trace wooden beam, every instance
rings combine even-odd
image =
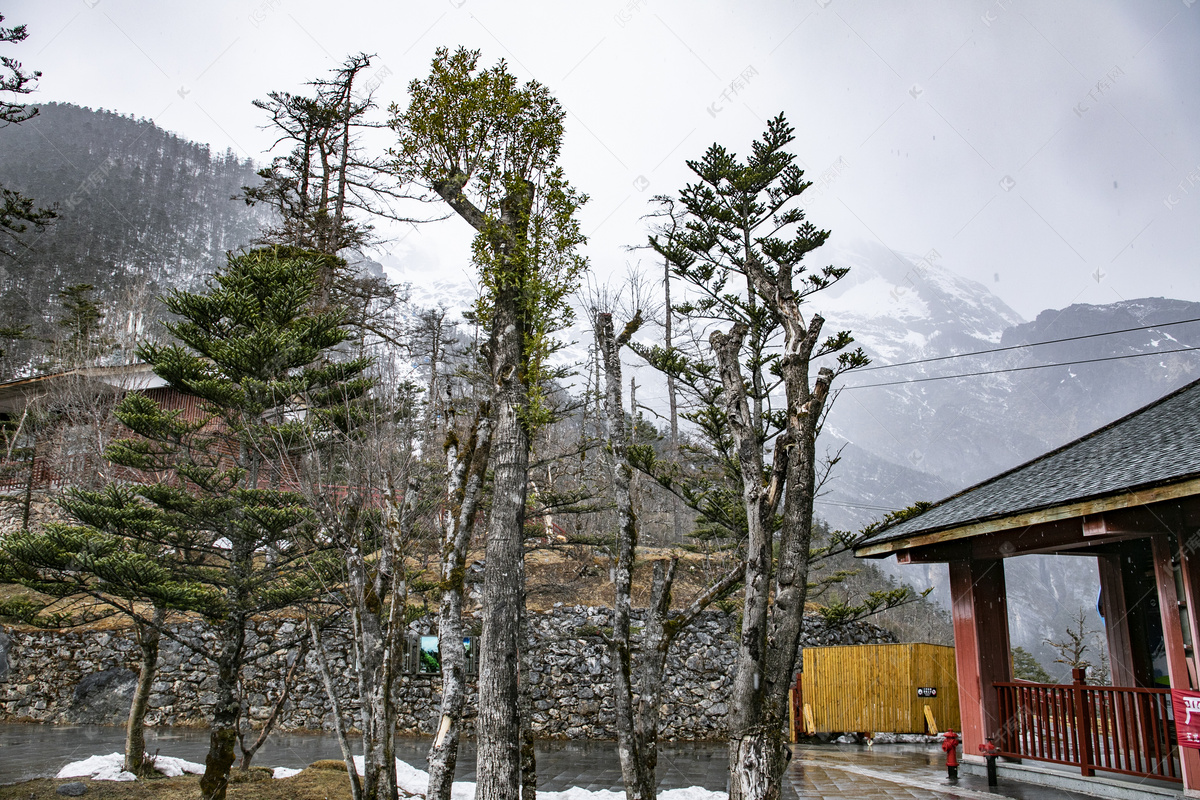
[[[944,543],[989,533],[1029,527],[1040,524],[1064,520],[1171,500],[1190,498],[1200,494],[1200,477],[1180,482],[1022,513],[996,519],[959,526],[945,530],[916,534],[895,540],[864,545],[854,551],[858,557],[884,556],[899,550]]]
[[[1072,519],[1039,524],[1019,529],[991,533],[971,540],[962,540],[897,551],[897,562],[903,564],[936,563],[968,559],[986,560],[1033,554],[1072,554],[1073,549],[1085,550],[1134,538],[1144,538],[1147,533],[1125,532],[1087,537],[1078,519]],[[1078,553],[1085,556],[1093,553]]]
[[[1184,595],[1181,599],[1181,607],[1186,615],[1190,634],[1191,656],[1189,663],[1191,682],[1193,687],[1200,685],[1197,677],[1200,673],[1200,645],[1200,590],[1200,553],[1197,552],[1195,533],[1189,535],[1181,533],[1177,538],[1179,545],[1178,554]]]
[[[1085,537],[1129,536],[1179,530],[1180,507],[1178,503],[1167,502],[1149,506],[1141,506],[1087,515],[1083,517],[1083,533]]]

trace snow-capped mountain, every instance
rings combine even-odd
[[[841,264],[852,266],[850,276],[827,297],[814,295],[812,306],[827,317],[827,329],[848,329],[873,360],[871,367],[845,375],[826,431],[896,465],[933,474],[955,487],[965,486],[1034,457],[1149,402],[1200,375],[1198,354],[1167,352],[1200,344],[1200,323],[1147,328],[1113,336],[1099,336],[1046,345],[1040,343],[1112,331],[1200,318],[1200,304],[1159,298],[1138,299],[1100,306],[1082,305],[1042,312],[1033,322],[1025,322],[982,284],[961,278],[931,258],[902,257],[882,249],[843,253]],[[932,361],[946,356],[1001,348],[1014,348],[977,356]],[[1092,361],[1042,369],[1039,365]]]

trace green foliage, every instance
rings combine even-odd
[[[563,344],[554,335],[573,324],[574,312],[567,299],[577,288],[589,263],[576,249],[587,241],[580,229],[577,213],[587,199],[567,183],[560,167],[541,177],[534,191],[535,195],[529,211],[521,211],[516,227],[525,233],[514,242],[515,248],[496,248],[495,243],[504,239],[493,220],[474,240],[473,255],[485,290],[476,306],[476,315],[482,325],[490,326],[494,304],[487,301],[509,290],[517,297],[517,312],[523,335],[524,382],[528,389],[527,425],[533,430],[553,422],[554,412],[547,396],[552,380],[562,377],[562,371],[549,368],[548,360]]]
[[[903,509],[885,514],[884,518],[872,523],[861,530],[856,538],[857,541],[864,541],[902,522],[919,515],[932,507],[932,503],[924,501],[919,501]]]
[[[345,423],[345,414],[334,409],[366,393],[365,360],[336,361],[329,351],[347,338],[339,312],[312,310],[321,255],[266,248],[231,257],[205,293],[173,292],[165,302],[178,319],[169,325],[178,343],[145,345],[139,352],[169,387],[199,406],[198,415],[167,407],[145,393],[128,393],[115,414],[133,435],[115,441],[105,454],[114,465],[141,473],[145,482],[111,484],[99,490],[68,490],[60,504],[78,521],[78,525],[52,525],[5,541],[6,557],[26,571],[21,582],[40,591],[85,591],[129,610],[133,601],[149,601],[161,608],[194,611],[215,622],[288,607],[317,596],[339,570],[339,560],[318,537],[312,514],[303,495],[286,487],[296,477],[292,459],[334,425]]]
[[[1053,683],[1052,678],[1031,653],[1027,651],[1022,647],[1017,647],[1012,649],[1011,653],[1014,679],[1042,683]]]
[[[904,586],[893,589],[873,591],[852,604],[839,599],[819,608],[818,612],[828,626],[837,626],[860,620],[885,610],[903,605],[925,596],[929,592],[917,593],[911,587]]]
[[[521,86],[502,60],[488,70],[478,68],[479,51],[438,48],[428,77],[410,82],[408,109],[392,106],[390,124],[399,139],[392,152],[394,171],[403,182],[424,186],[444,201],[476,230],[472,251],[484,291],[473,317],[486,330],[500,298],[512,299],[523,346],[519,376],[527,391],[526,424],[531,429],[548,424],[554,415],[546,396],[550,382],[562,373],[548,367],[548,358],[562,346],[554,334],[570,325],[574,315],[566,298],[576,289],[588,262],[577,250],[586,241],[578,223],[578,211],[588,198],[570,186],[558,164],[565,113],[546,87],[532,80]]]

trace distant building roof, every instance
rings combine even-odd
[[[86,367],[0,383],[0,413],[9,413],[20,410],[29,399],[50,390],[56,384],[76,377],[124,390],[143,390],[165,386],[166,382],[154,373],[149,365],[141,363],[131,365]]]
[[[1175,495],[1145,491],[1190,482],[1200,478],[1200,381],[1196,381],[1128,415],[1048,453],[944,499],[918,515],[874,535],[855,549],[858,556],[881,556],[909,546],[932,543],[940,533],[945,540],[1031,524],[1031,513],[1059,508],[1058,519],[1105,511],[1104,504],[1088,501],[1129,496],[1129,503],[1109,504],[1112,508],[1138,504]],[[1200,484],[1178,487],[1185,494],[1200,494]]]

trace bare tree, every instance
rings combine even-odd
[[[342,587],[330,587],[330,595],[343,598],[349,619],[359,697],[364,763],[361,797],[365,800],[396,800],[398,788],[395,768],[396,688],[401,676],[402,657],[409,620],[409,568],[407,562],[417,545],[416,521],[421,493],[411,430],[418,422],[404,406],[397,408],[384,393],[362,394],[351,392],[339,406],[323,413],[336,421],[304,447],[298,470],[302,488],[323,532],[342,559]]]
[[[1056,642],[1049,638],[1045,639],[1045,643],[1058,652],[1059,657],[1055,659],[1055,663],[1063,664],[1072,669],[1088,669],[1094,665],[1085,658],[1089,648],[1088,643],[1091,637],[1100,632],[1096,630],[1091,630],[1087,627],[1085,610],[1081,607],[1073,618],[1073,624],[1067,627],[1064,638],[1060,641]]]
[[[257,173],[262,180],[258,186],[244,187],[239,197],[250,205],[264,204],[276,213],[276,223],[262,234],[261,243],[288,245],[333,255],[344,249],[360,249],[372,241],[372,217],[407,222],[417,221],[401,215],[396,205],[409,198],[393,180],[383,161],[367,155],[359,140],[363,131],[383,126],[370,120],[369,113],[376,107],[371,96],[380,79],[367,73],[375,56],[361,53],[348,57],[329,77],[309,82],[314,92],[309,96],[276,91],[253,104],[270,116],[268,128],[278,133],[274,145],[290,148]]]
[[[441,541],[441,580],[438,616],[439,652],[442,681],[442,693],[438,727],[428,755],[429,781],[426,796],[429,800],[449,800],[456,765],[466,693],[463,611],[466,558],[481,497],[491,444],[491,418],[485,405],[479,410],[470,431],[462,442],[452,429],[446,439],[446,502],[440,517]]]
[[[595,319],[597,350],[601,355],[606,383],[606,444],[617,517],[615,547],[613,629],[610,641],[616,729],[622,777],[629,800],[651,800],[656,796],[657,739],[662,686],[667,652],[675,638],[711,603],[726,596],[742,579],[740,566],[728,571],[723,578],[698,596],[685,610],[671,614],[672,588],[679,558],[655,561],[650,597],[640,644],[635,653],[631,634],[632,576],[638,542],[638,527],[631,484],[635,469],[628,459],[628,439],[621,390],[621,350],[643,322],[638,311],[618,336],[614,332],[612,313],[598,313]]]

